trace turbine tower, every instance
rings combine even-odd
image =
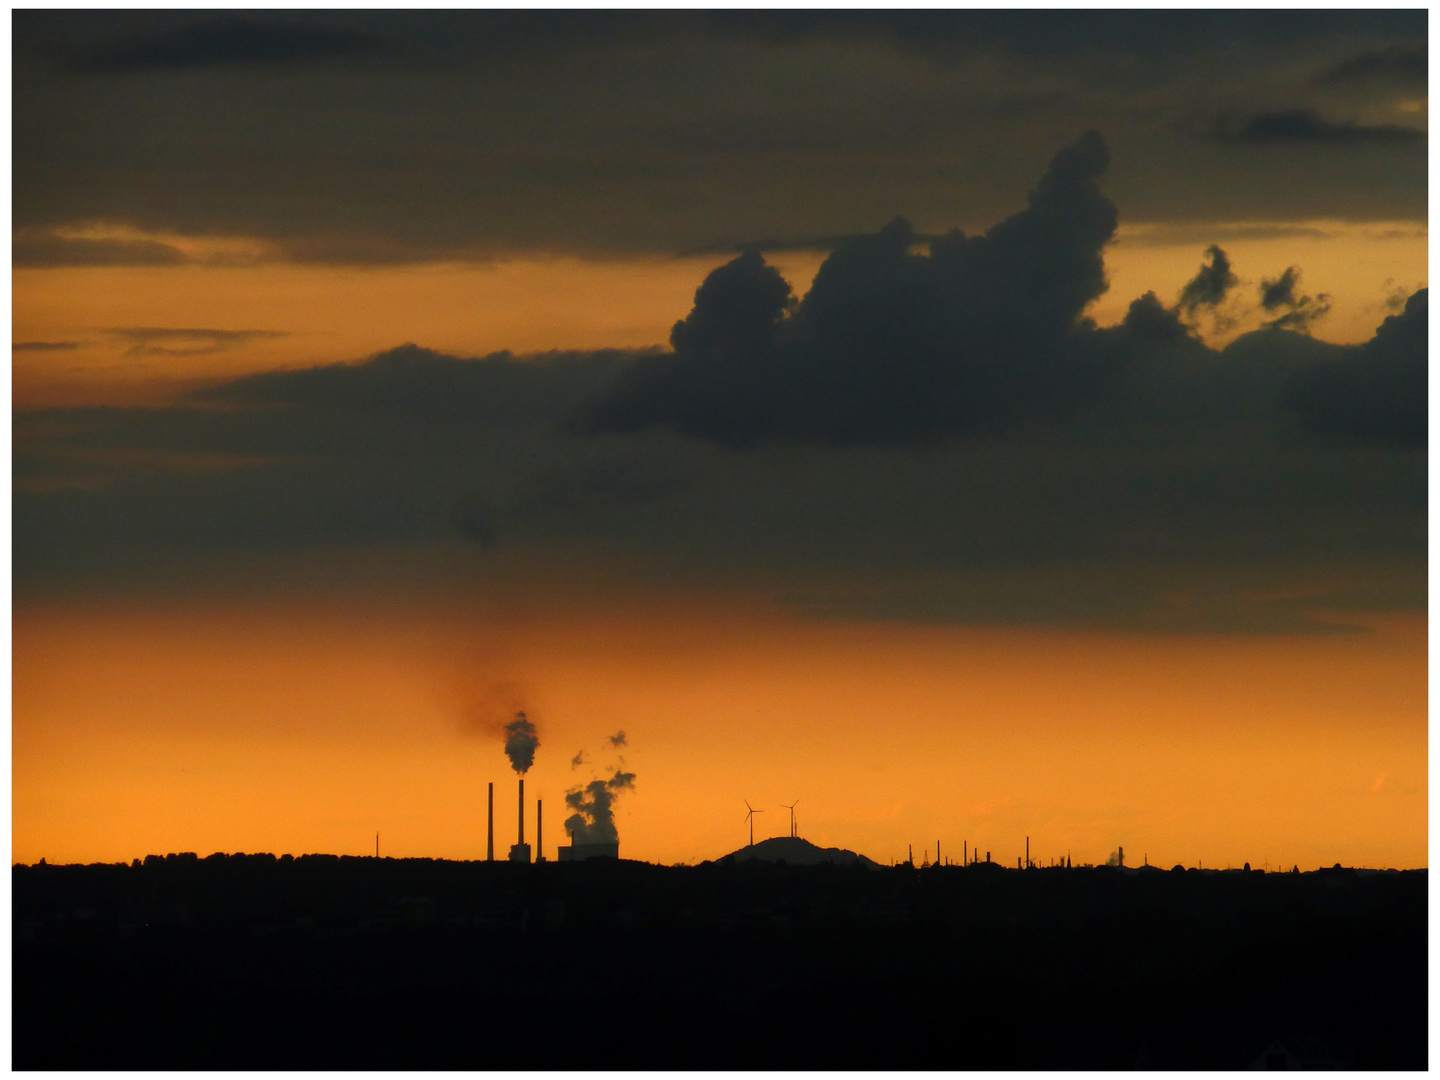
[[[789,804],[779,804],[784,808],[790,810],[790,836],[793,838],[797,836],[795,824],[794,807],[798,804],[799,798],[795,803]]]
[[[749,846],[753,847],[754,842],[753,837],[753,814],[763,812],[763,810],[756,810],[750,807],[747,799],[744,804],[747,806],[747,814],[746,821],[749,826]]]

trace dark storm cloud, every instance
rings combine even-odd
[[[693,479],[687,469],[665,460],[603,453],[590,458],[540,469],[517,486],[509,502],[510,509],[530,513],[583,512],[603,506],[638,505],[662,500],[681,493],[692,485]]]
[[[355,363],[245,376],[168,407],[23,411],[14,418],[13,568],[18,596],[93,595],[108,588],[192,590],[223,579],[242,589],[275,588],[291,558],[301,587],[385,590],[431,579],[439,595],[508,588],[526,604],[539,592],[615,585],[762,595],[809,616],[1229,632],[1327,631],[1322,596],[1423,596],[1427,520],[1423,445],[1426,296],[1420,292],[1363,347],[1335,346],[1277,328],[1244,335],[1222,350],[1209,349],[1154,292],[1135,298],[1120,326],[1096,330],[1082,312],[1104,288],[1103,251],[1117,212],[1098,184],[1107,157],[1101,140],[1088,136],[1057,154],[1024,208],[980,235],[946,234],[922,249],[903,220],[837,248],[803,302],[757,252],[740,256],[699,284],[693,309],[674,326],[674,350],[457,358],[408,344]],[[1297,273],[1269,284],[1279,316],[1306,309]],[[596,408],[611,430],[579,435],[566,421]],[[176,328],[130,328],[153,347],[177,347]]]
[[[1330,84],[1372,79],[1424,88],[1428,80],[1428,50],[1423,47],[1392,46],[1385,49],[1362,52],[1328,68],[1317,76],[1317,83]]]
[[[1051,58],[1106,51],[1154,54],[1165,58],[1185,54],[1199,47],[1222,47],[1259,40],[1275,44],[1306,42],[1357,33],[1415,33],[1415,23],[1399,12],[1371,12],[1372,19],[1353,11],[1309,11],[1302,20],[1280,11],[1232,10],[1217,19],[1214,12],[1196,11],[1077,10],[1051,9],[1043,10],[992,10],[722,11],[706,13],[707,22],[727,34],[781,42],[827,38],[879,40],[896,47],[939,58],[970,48],[999,45],[1024,56]]]
[[[1329,345],[1279,330],[1249,334],[1217,354],[1193,338],[1154,295],[1137,300],[1113,338],[1126,342],[1119,378],[1083,412],[1004,435],[928,448],[772,444],[739,454],[663,431],[590,440],[556,431],[568,409],[616,374],[611,360],[600,379],[576,357],[565,380],[537,370],[551,400],[529,387],[514,404],[496,400],[521,384],[515,372],[495,378],[492,362],[471,361],[488,392],[485,407],[453,408],[423,365],[408,372],[424,392],[378,393],[368,363],[327,370],[324,395],[299,372],[257,394],[248,379],[194,407],[59,410],[18,414],[15,426],[14,568],[19,596],[121,587],[192,589],[222,573],[248,582],[248,560],[270,553],[327,552],[303,573],[308,588],[331,577],[351,592],[434,575],[445,591],[513,580],[523,598],[536,587],[526,575],[577,572],[577,584],[611,580],[744,589],[815,616],[1269,632],[1325,629],[1310,607],[1268,602],[1278,580],[1315,593],[1314,581],[1371,581],[1376,588],[1407,588],[1424,579],[1426,491],[1423,451],[1361,422],[1340,441],[1328,430],[1307,439],[1287,427],[1289,415],[1308,420],[1354,391],[1284,399],[1295,374],[1384,350]],[[185,462],[234,458],[236,466],[199,472]],[[456,563],[451,544],[469,548],[478,564]],[[173,468],[135,465],[139,451]],[[385,550],[396,566],[381,573]]]
[[[1325,119],[1313,110],[1291,110],[1223,118],[1216,121],[1212,130],[1216,138],[1226,142],[1260,144],[1305,143],[1353,144],[1360,143],[1402,143],[1423,144],[1428,138],[1424,130],[1401,125],[1371,125],[1336,122]]]
[[[70,20],[69,35],[83,44],[61,52],[73,66],[114,71],[234,63],[262,63],[371,53],[378,62],[414,62],[417,51],[428,61],[488,63],[510,59],[567,59],[635,44],[650,48],[687,40],[787,47],[833,44],[899,51],[944,64],[976,51],[1001,49],[1023,56],[1050,60],[1103,51],[1173,57],[1257,41],[1283,46],[1338,39],[1416,36],[1416,18],[1407,12],[1319,11],[1299,20],[1282,12],[1229,11],[1222,19],[1204,11],[1001,11],[771,10],[643,11],[581,10],[412,11],[403,18],[384,12],[247,13],[224,18],[187,12],[148,13],[143,22],[117,13],[89,13],[86,20]],[[16,18],[27,37],[46,38],[23,13]]]
[[[1190,314],[1202,307],[1214,308],[1223,302],[1229,291],[1238,283],[1239,279],[1233,272],[1227,255],[1219,246],[1212,244],[1207,250],[1206,255],[1209,260],[1183,288],[1180,295],[1180,307]]]
[[[13,220],[23,235],[96,221],[132,226],[142,234],[257,238],[266,258],[362,265],[487,258],[519,252],[606,254],[806,245],[853,237],[902,211],[921,239],[958,226],[972,232],[1015,212],[1017,192],[1040,171],[1060,137],[1094,126],[1106,131],[1114,147],[1113,190],[1136,222],[1216,221],[1424,220],[1427,189],[1424,133],[1353,118],[1384,116],[1373,78],[1314,83],[1313,74],[1365,55],[1424,48],[1426,12],[915,11],[911,12],[251,12],[234,16],[177,12],[19,11],[14,18]],[[180,255],[157,247],[69,246],[37,239],[16,256],[22,266],[171,261]],[[1275,160],[1260,171],[1231,143],[1185,134],[1184,118],[1210,117],[1239,101],[1252,103],[1221,134],[1306,147],[1312,160]],[[75,56],[108,57],[109,73],[74,71]]]
[[[223,65],[266,65],[349,56],[378,49],[382,41],[374,36],[312,23],[284,21],[263,21],[252,18],[221,18],[202,21],[128,39],[78,55],[72,61],[76,70],[102,73],[199,68]]]
[[[1191,329],[1181,320],[1179,307],[1166,307],[1152,290],[1131,302],[1120,328],[1124,339],[1145,349],[1184,342],[1192,344]]]
[[[1029,413],[1083,396],[1106,376],[1079,324],[1084,307],[1106,289],[1102,253],[1117,227],[1116,208],[1098,189],[1110,155],[1100,135],[1091,132],[1057,154],[1029,197],[1029,207],[974,238],[955,230],[931,242],[928,254],[915,254],[915,233],[903,219],[842,245],[822,264],[805,299],[795,306],[789,285],[753,251],[714,271],[697,291],[693,311],[672,330],[673,355],[642,363],[582,424],[598,431],[634,431],[657,423],[731,444],[770,438],[815,438],[837,443],[924,441],[976,427],[1001,426]]]
[[[1312,430],[1424,448],[1428,429],[1428,290],[1421,290],[1409,298],[1403,313],[1387,317],[1372,340],[1330,363],[1308,366],[1295,374],[1287,388],[1286,401]]]

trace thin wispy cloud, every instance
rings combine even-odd
[[[162,356],[183,357],[208,355],[239,347],[257,341],[272,340],[290,336],[288,332],[264,330],[237,330],[201,328],[130,327],[126,328],[113,328],[107,331],[108,336],[126,345],[125,355],[133,357],[146,356]]]

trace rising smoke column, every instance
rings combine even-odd
[[[566,806],[575,811],[564,823],[573,844],[618,843],[618,835],[613,818],[613,802],[620,792],[633,789],[635,774],[617,770],[609,780],[597,779],[582,787],[573,789],[565,795]]]
[[[506,740],[504,749],[514,770],[523,776],[533,764],[535,752],[539,742],[535,726],[527,718],[523,711],[516,714],[516,718],[505,726]]]

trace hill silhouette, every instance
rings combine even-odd
[[[738,862],[757,860],[765,862],[801,866],[817,866],[827,864],[839,866],[859,866],[869,869],[881,869],[881,865],[860,854],[845,849],[820,847],[799,837],[773,837],[751,845],[747,845],[723,857]]]

